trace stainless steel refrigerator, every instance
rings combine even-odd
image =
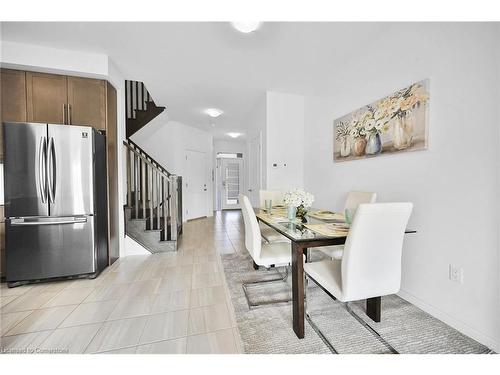
[[[105,136],[90,127],[31,123],[4,123],[4,181],[6,232],[6,279],[10,286],[32,281],[72,276],[94,277],[108,264],[107,237],[107,196],[105,144]]]

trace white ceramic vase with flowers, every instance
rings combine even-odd
[[[294,189],[290,191],[285,193],[283,199],[284,203],[287,207],[287,214],[289,221],[297,217],[304,221],[308,210],[312,205],[314,201],[314,196],[311,194],[301,189]]]

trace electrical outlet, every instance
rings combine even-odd
[[[449,278],[451,281],[463,284],[463,268],[455,265],[453,264],[449,264]]]

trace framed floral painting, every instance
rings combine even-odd
[[[426,149],[428,141],[429,80],[423,80],[397,91],[391,95],[356,110],[334,121],[334,161],[346,161],[410,151]]]

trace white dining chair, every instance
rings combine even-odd
[[[245,230],[245,246],[251,257],[254,264],[254,268],[263,267],[267,269],[282,267],[285,269],[283,274],[278,273],[279,277],[277,278],[245,282],[242,285],[247,302],[250,308],[266,304],[290,302],[291,298],[277,300],[273,300],[259,303],[253,303],[250,299],[248,293],[248,288],[253,285],[281,281],[286,282],[288,275],[288,268],[291,263],[291,248],[290,241],[286,242],[268,243],[262,243],[260,228],[254,211],[248,198],[240,193],[239,198],[243,215]]]
[[[306,294],[309,280],[321,287],[329,296],[341,302],[350,314],[394,353],[398,352],[348,306],[348,302],[384,296],[397,293],[400,289],[401,281],[401,264],[403,240],[407,224],[413,208],[413,203],[374,203],[372,204],[361,204],[358,208],[345,243],[344,254],[341,260],[326,260],[304,264],[304,269],[306,277]],[[306,303],[306,318],[317,333],[329,344],[330,348],[336,351],[309,316]]]
[[[351,210],[356,211],[359,205],[365,203],[375,203],[377,198],[377,194],[372,192],[352,191],[348,193],[348,195],[345,204],[343,213],[345,213],[345,210]],[[344,250],[344,245],[335,245],[337,246],[332,246],[317,248],[322,252],[329,257],[336,260],[342,259],[342,255]]]
[[[272,200],[272,205],[283,205],[283,200],[284,192],[280,191],[264,190],[259,190],[259,196],[260,208],[265,208],[265,200]],[[261,235],[264,240],[269,243],[278,242],[289,242],[288,239],[273,229],[262,223],[258,223],[261,230]]]

